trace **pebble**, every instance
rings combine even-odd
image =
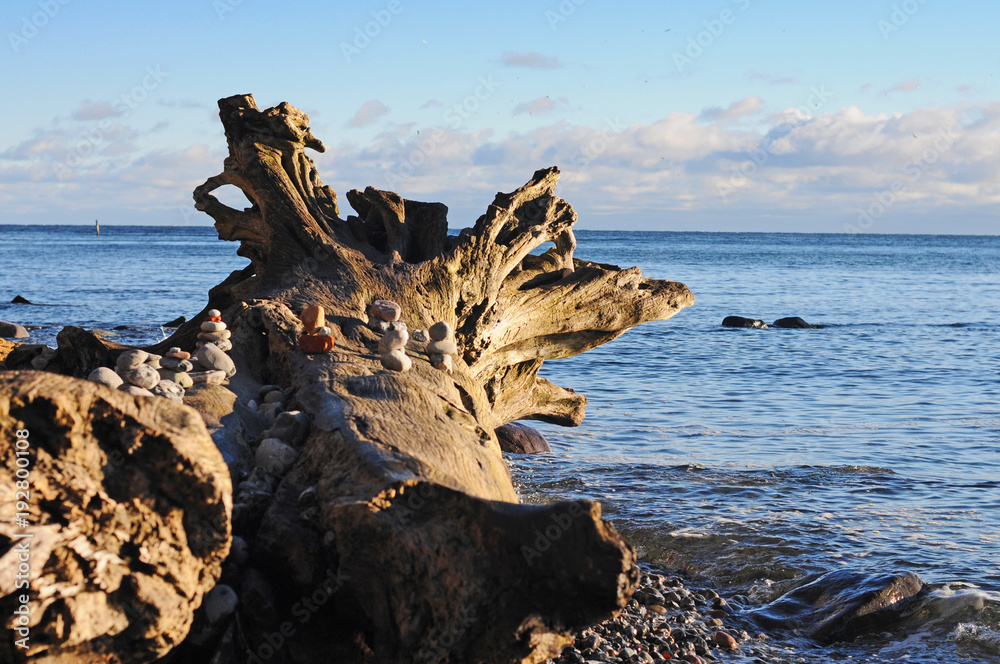
[[[427,354],[439,354],[452,355],[458,352],[457,344],[453,341],[449,340],[436,340],[428,343],[426,347]]]
[[[135,349],[126,351],[120,354],[116,362],[116,366],[119,372],[123,373],[143,365],[150,355],[144,351]]]
[[[181,371],[185,372],[192,371],[194,368],[192,363],[186,359],[179,359],[167,356],[160,360],[160,364],[161,368],[168,369],[175,371]]]
[[[374,317],[380,320],[390,323],[399,320],[401,316],[401,306],[393,301],[385,300],[375,300],[371,306],[371,312]]]
[[[151,397],[155,396],[153,393],[146,389],[138,387],[134,385],[126,383],[124,383],[117,389],[134,396],[146,396]]]
[[[228,351],[232,350],[233,346],[231,339],[223,339],[223,340],[212,342],[219,350],[224,351]]]
[[[182,403],[185,390],[177,383],[170,380],[160,380],[150,391],[155,395],[163,397]]]
[[[273,391],[278,390],[278,391],[282,390],[281,386],[272,384],[268,384],[260,387],[258,393],[259,399],[263,400],[267,393]]]
[[[296,410],[278,413],[275,418],[274,425],[263,434],[267,437],[277,438],[296,447],[303,442],[309,433],[311,422],[308,414]]]
[[[255,463],[271,474],[278,476],[284,475],[291,467],[299,455],[297,451],[289,445],[276,438],[265,438],[258,446],[255,456]]]
[[[269,427],[274,425],[277,415],[284,411],[283,405],[279,403],[263,403],[259,408],[257,412],[263,416]]]
[[[311,333],[318,328],[325,326],[325,308],[321,305],[315,305],[304,309],[300,316],[300,319],[307,333]]]
[[[257,401],[253,399],[252,399],[248,401],[247,406],[250,410],[256,412],[258,405]]]
[[[280,391],[273,391],[268,393],[265,397],[263,401],[265,403],[274,403],[285,404],[285,395]]]
[[[141,365],[133,369],[124,372],[121,375],[125,382],[138,387],[148,390],[155,386],[161,379],[157,370],[147,365]]]
[[[200,328],[203,332],[218,332],[222,331],[226,329],[226,323],[219,321],[205,321],[201,323]]]
[[[315,329],[315,334],[319,336],[332,336],[332,329],[328,326],[323,326]]]
[[[200,363],[207,369],[225,372],[226,377],[232,377],[236,372],[236,368],[234,362],[223,351],[213,344],[206,344],[198,349],[196,355]]]
[[[180,360],[188,360],[191,358],[191,354],[189,352],[183,351],[178,347],[173,347],[168,350],[165,357]]]
[[[381,356],[381,363],[383,367],[391,371],[404,372],[408,371],[412,365],[412,360],[400,350],[393,350]]]
[[[379,350],[380,354],[385,354],[390,352],[404,349],[409,338],[408,334],[405,330],[389,329],[381,338],[379,344]]]
[[[221,312],[217,309],[211,309],[207,312],[207,316],[215,318],[216,317],[221,317]]]
[[[114,371],[106,367],[99,367],[89,374],[88,380],[111,388],[116,389],[122,385],[123,379]]]
[[[249,546],[245,538],[238,536],[233,536],[230,549],[229,560],[241,567],[249,561]]]
[[[193,384],[205,383],[206,384],[221,384],[226,380],[227,376],[226,372],[215,370],[204,371],[192,372],[188,374]]]
[[[430,357],[430,362],[435,368],[450,374],[453,373],[454,368],[452,356],[444,354],[432,354]]]
[[[169,369],[160,369],[158,373],[161,379],[174,382],[182,388],[186,389],[192,387],[194,383],[189,373],[184,371],[177,371]]]
[[[238,603],[238,597],[234,589],[227,585],[223,584],[219,584],[214,587],[206,594],[203,605],[207,621],[211,624],[216,624],[231,615],[235,610]]]
[[[712,619],[705,615],[710,591],[692,592],[684,587],[680,578],[670,575],[667,571],[643,565],[639,586],[632,598],[617,617],[577,632],[574,644],[564,649],[558,658],[549,660],[550,664],[582,664],[592,662],[606,662],[624,664],[669,661],[690,662],[694,664],[717,661],[712,648],[730,651],[738,647],[737,640],[725,631],[711,625]],[[696,605],[697,600],[703,601],[703,606]]]
[[[440,321],[433,324],[428,331],[430,336],[433,341],[443,341],[448,339],[452,336],[453,332],[451,325],[444,321]]]
[[[411,337],[414,341],[422,343],[427,342],[429,338],[427,330],[421,329],[416,329],[411,333]]]

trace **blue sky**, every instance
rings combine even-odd
[[[6,93],[0,136],[0,223],[210,224],[190,206],[192,188],[221,170],[226,148],[215,101],[232,94],[253,92],[261,109],[285,100],[307,112],[328,152],[314,155],[323,180],[339,193],[369,185],[449,205],[452,227],[471,225],[497,191],[517,188],[538,168],[557,164],[564,172],[558,193],[576,207],[582,228],[726,231],[997,233],[1000,196],[1000,50],[995,34],[1000,4],[979,2],[849,0],[833,3],[749,0],[613,3],[602,0],[478,3],[391,0],[338,6],[319,1],[179,0],[168,3],[83,2],[79,0],[7,0],[0,14],[3,31],[0,59]]]

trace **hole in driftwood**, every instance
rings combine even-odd
[[[253,204],[245,194],[239,187],[227,184],[220,187],[211,193],[221,202],[221,203],[236,210],[242,210],[253,207]]]

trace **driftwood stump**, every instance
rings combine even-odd
[[[241,242],[238,253],[252,262],[211,291],[208,308],[220,308],[234,333],[233,359],[258,379],[292,387],[299,407],[313,416],[313,431],[293,469],[284,477],[256,533],[254,560],[280,614],[337,573],[332,599],[277,648],[272,661],[308,661],[328,653],[334,633],[355,657],[380,662],[539,662],[561,650],[570,628],[602,619],[625,604],[637,580],[633,550],[601,516],[600,505],[587,501],[539,506],[520,506],[493,430],[516,419],[537,419],[570,426],[581,423],[586,397],[537,377],[544,359],[567,357],[609,341],[641,322],[668,318],[694,301],[684,284],[643,278],[637,268],[625,269],[574,259],[573,208],[554,194],[559,169],[540,170],[516,192],[499,194],[473,227],[449,236],[445,205],[412,201],[371,187],[346,194],[356,214],[341,218],[336,194],[322,182],[305,149],[325,150],[309,129],[307,115],[286,103],[260,112],[251,95],[238,95],[218,102],[230,150],[223,171],[194,190],[195,205],[213,218],[221,239]],[[405,374],[384,370],[378,362],[378,334],[367,327],[369,306],[377,298],[398,301],[411,331],[444,320],[453,326],[459,348],[453,375],[433,368],[418,343],[408,345],[414,368]],[[296,347],[301,310],[316,303],[325,307],[337,341],[333,353],[307,356]],[[227,183],[241,189],[253,206],[240,211],[222,204],[211,193]],[[199,316],[159,346],[193,345]],[[319,509],[304,521],[299,496],[311,486]],[[269,653],[268,641],[250,637],[251,654]],[[546,242],[554,245],[539,256],[531,253]]]

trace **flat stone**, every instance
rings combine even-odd
[[[189,352],[183,351],[178,347],[171,347],[166,354],[166,358],[167,357],[180,360],[187,360],[191,358],[191,354]]]
[[[409,335],[405,330],[389,329],[385,333],[380,340],[379,345],[379,350],[380,354],[385,354],[392,351],[404,349],[409,339]]]
[[[155,396],[151,391],[124,382],[118,389],[119,390],[135,396],[146,396],[151,397]]]
[[[206,321],[201,323],[200,329],[205,332],[218,332],[222,331],[226,329],[226,323],[219,321]]]
[[[238,596],[234,589],[227,585],[223,584],[219,584],[206,594],[203,603],[205,617],[209,623],[213,625],[218,623],[229,616],[234,613],[238,603]]]
[[[162,381],[163,380],[171,381],[185,389],[192,387],[195,383],[188,372],[161,368],[158,372]]]
[[[191,372],[188,375],[194,384],[204,383],[207,384],[222,384],[227,378],[226,372],[219,370],[207,370],[209,371]]]
[[[183,403],[183,398],[185,391],[179,384],[171,380],[160,380],[150,391],[155,395],[170,399],[178,402]]]
[[[22,326],[18,324],[2,321],[0,321],[0,337],[9,338],[25,338],[29,336],[27,330]]]
[[[373,317],[390,323],[400,319],[401,315],[401,306],[393,301],[385,300],[375,300],[371,305],[371,313]]]
[[[199,339],[210,341],[217,341],[231,338],[232,334],[232,330],[225,329],[217,332],[201,332],[196,336]]]
[[[162,363],[162,359],[160,356],[151,357],[143,364],[154,369],[158,369],[162,368],[161,361]]]
[[[161,379],[157,370],[146,365],[140,365],[140,366],[120,374],[126,383],[148,390],[154,387]]]
[[[453,334],[453,330],[450,324],[444,321],[440,321],[433,324],[428,330],[430,337],[433,341],[442,341],[450,339]]]
[[[221,312],[217,309],[211,309],[207,312],[207,316],[212,317],[221,317]]]
[[[276,438],[268,438],[261,441],[255,455],[255,464],[273,475],[280,476],[287,472],[298,457],[298,452],[289,445]]]
[[[223,339],[223,340],[212,342],[218,349],[225,352],[232,350],[233,346],[231,339]]]
[[[298,345],[301,352],[312,354],[329,352],[335,345],[335,341],[332,336],[327,335],[309,334],[304,334],[299,337]]]
[[[325,326],[325,308],[321,305],[315,305],[309,307],[301,312],[300,319],[307,333],[311,333],[318,328]]]
[[[401,320],[390,322],[388,328],[392,330],[408,331],[408,327],[406,323]]]
[[[427,354],[440,354],[453,355],[457,353],[457,345],[454,341],[448,340],[436,340],[428,343],[426,347]]]
[[[88,375],[88,380],[93,382],[104,385],[113,389],[116,389],[122,385],[124,381],[116,372],[109,368],[105,367],[98,367]]]
[[[395,350],[382,355],[380,359],[383,367],[391,371],[404,372],[408,371],[412,365],[412,360],[401,351]]]
[[[146,352],[138,349],[124,351],[117,357],[116,366],[119,372],[125,372],[136,368],[144,364],[150,355]]]
[[[231,358],[215,345],[209,343],[199,348],[196,354],[199,361],[206,369],[223,371],[227,377],[232,377],[236,372],[236,368]]]

